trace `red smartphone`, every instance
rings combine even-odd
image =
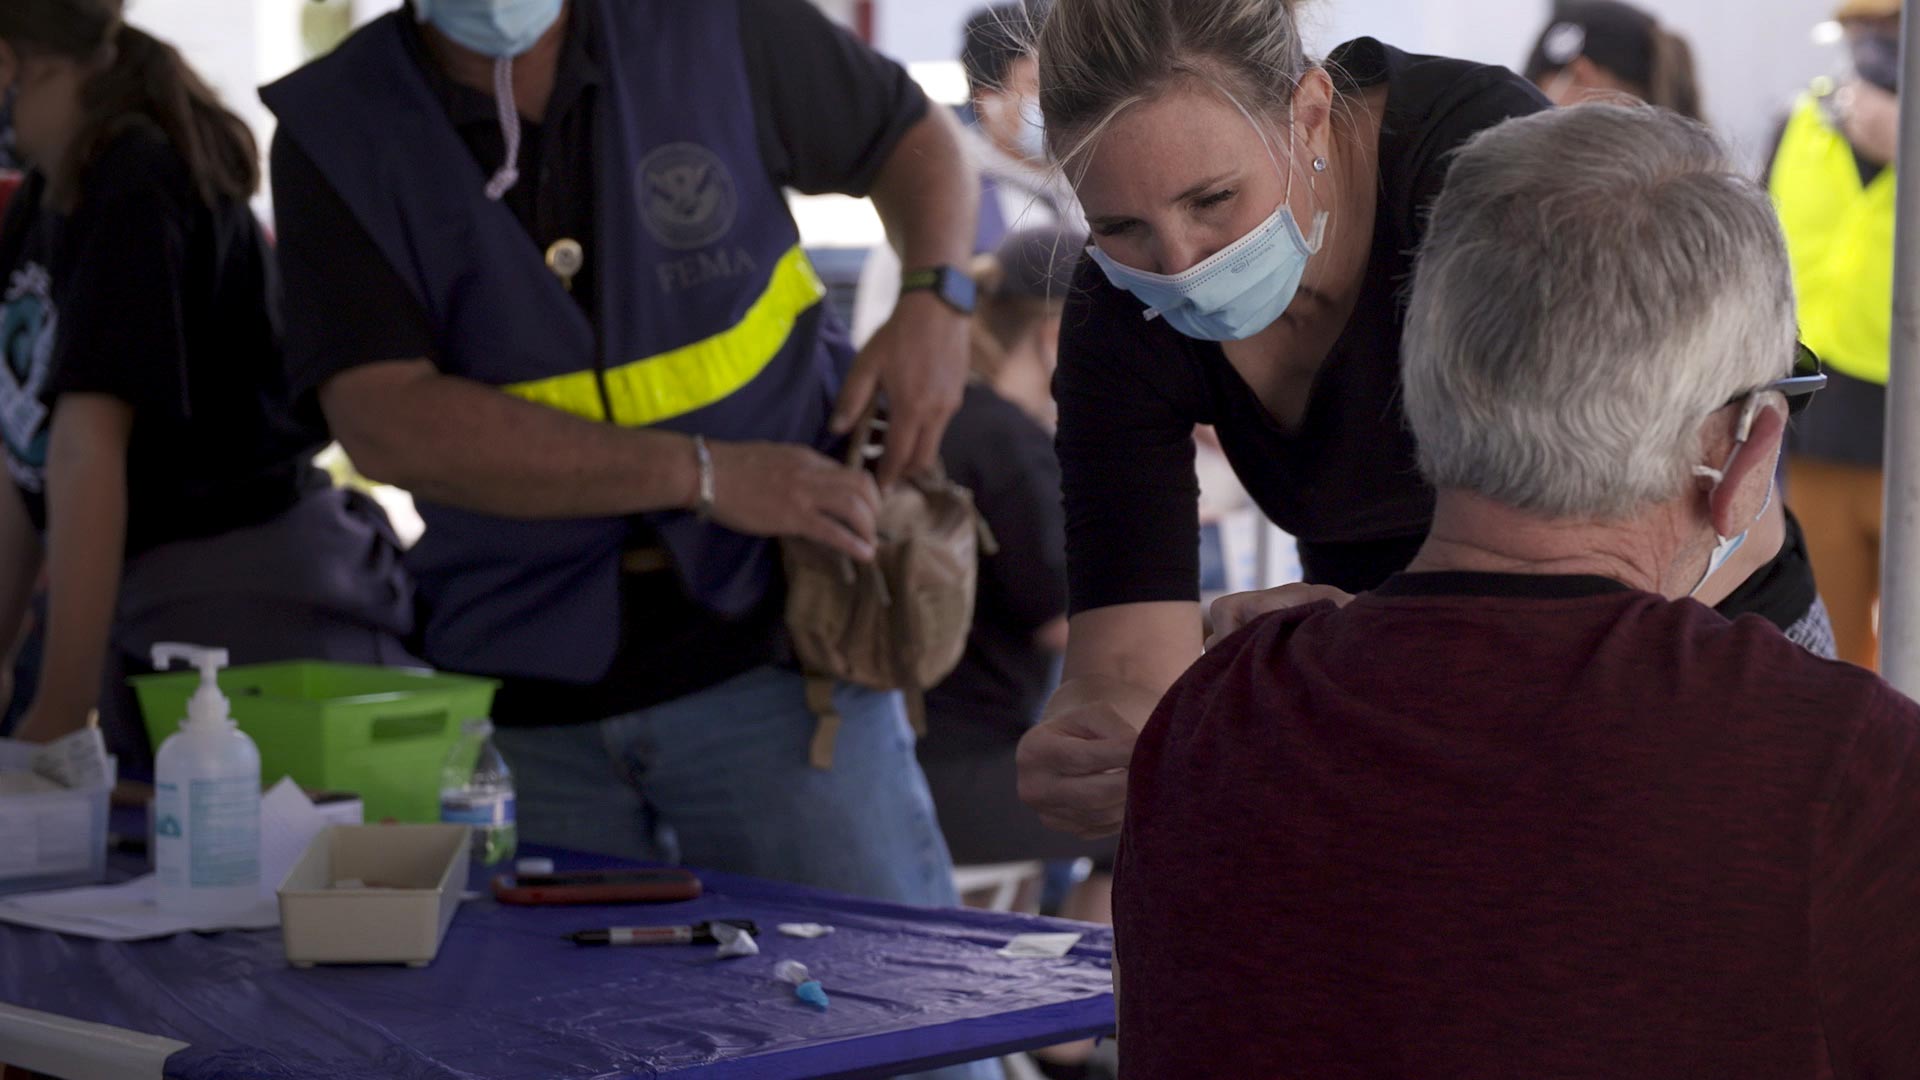
[[[493,880],[493,895],[503,903],[523,905],[568,905],[678,902],[700,898],[703,888],[698,878],[687,870],[666,868],[567,872],[548,874],[500,875]]]

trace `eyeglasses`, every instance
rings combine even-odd
[[[1727,406],[1740,404],[1767,392],[1779,392],[1787,397],[1789,417],[1799,415],[1811,402],[1814,394],[1825,387],[1828,380],[1819,357],[1802,342],[1797,342],[1792,374],[1736,395],[1727,402]]]

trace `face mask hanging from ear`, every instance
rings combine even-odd
[[[1261,332],[1278,320],[1295,298],[1311,257],[1321,249],[1329,213],[1323,209],[1316,214],[1311,235],[1304,234],[1289,205],[1294,172],[1290,165],[1286,170],[1286,190],[1277,209],[1254,229],[1205,260],[1177,274],[1164,275],[1128,267],[1112,259],[1094,245],[1087,252],[1112,283],[1148,305],[1146,319],[1164,316],[1170,325],[1187,337],[1218,342],[1243,340]],[[1327,160],[1316,157],[1311,166],[1315,175],[1326,172]],[[1292,153],[1293,120],[1290,114],[1288,122],[1290,157]]]
[[[518,182],[517,164],[522,134],[512,84],[512,59],[532,49],[562,14],[564,0],[413,0],[417,18],[431,23],[448,38],[470,50],[494,58],[493,84],[505,150],[503,162],[486,184],[485,193],[489,200],[498,201]]]
[[[1716,532],[1717,543],[1710,556],[1708,567],[1687,595],[1696,596],[1712,576],[1721,569],[1746,542],[1753,523],[1758,522],[1770,507],[1774,492],[1774,485],[1769,481],[1766,499],[1748,527],[1733,537],[1722,536]],[[1724,466],[1718,469],[1703,465],[1693,466],[1693,475],[1714,481],[1714,486],[1708,497],[1725,482],[1726,473],[1750,436],[1752,423],[1757,414],[1761,399],[1759,395],[1753,395],[1744,408],[1736,430],[1736,442]]]

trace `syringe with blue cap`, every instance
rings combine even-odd
[[[794,986],[794,994],[796,998],[821,1010],[828,1008],[829,998],[820,983],[812,977],[804,963],[790,959],[779,962],[774,969],[776,977]]]

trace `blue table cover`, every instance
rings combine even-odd
[[[144,943],[108,943],[0,925],[0,1002],[178,1039],[191,1045],[168,1059],[166,1075],[184,1080],[362,1080],[577,1080],[624,1077],[751,1078],[881,1076],[1112,1033],[1111,935],[1104,927],[968,910],[922,910],[739,876],[702,872],[705,896],[686,903],[605,907],[512,907],[485,898],[462,905],[432,966],[290,968],[277,931],[182,936]],[[569,931],[610,926],[677,924],[733,916],[754,919],[761,928],[759,957],[718,960],[713,946],[578,947],[562,939]],[[1062,931],[1087,935],[1064,959],[1012,959],[996,954],[1015,934]],[[771,973],[787,957],[803,961],[832,997],[825,1013],[800,1002]],[[786,938],[774,926],[788,922],[824,922],[837,931],[816,941]],[[562,870],[629,865],[591,856],[551,853]]]

